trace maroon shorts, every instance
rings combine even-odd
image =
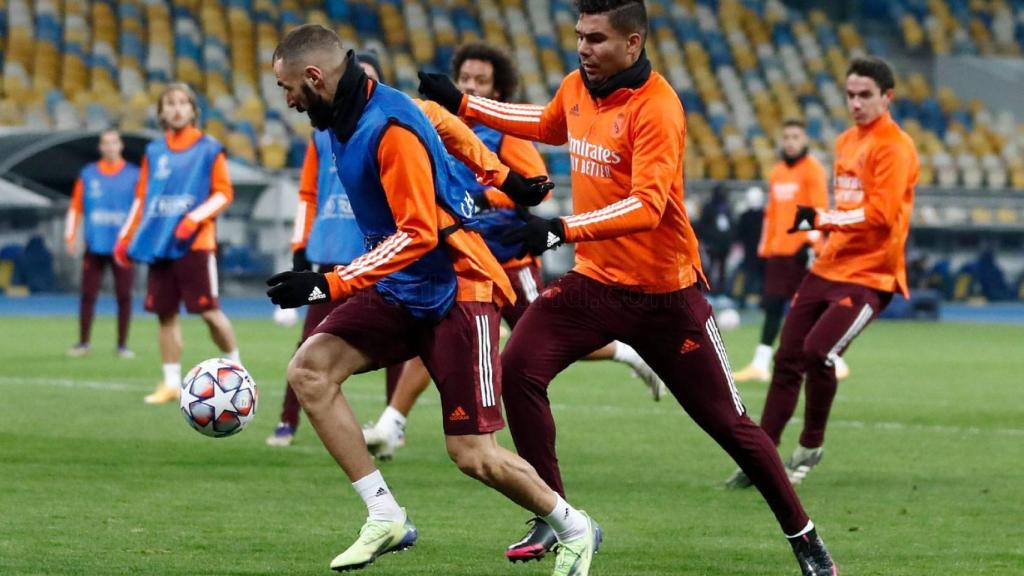
[[[517,298],[516,304],[507,304],[501,308],[501,316],[508,323],[510,327],[514,327],[528,307],[538,297],[543,285],[540,266],[536,264],[528,264],[523,266],[505,270]]]
[[[159,260],[149,265],[145,309],[159,315],[177,314],[183,301],[188,313],[199,313],[219,308],[216,256],[210,251],[194,250],[175,260]]]
[[[417,319],[399,306],[388,302],[373,288],[358,292],[331,312],[312,334],[324,333],[339,337],[371,358],[375,364],[374,369],[398,364],[417,356],[421,357],[440,393],[444,431],[446,435],[469,435],[491,433],[504,427],[501,404],[501,371],[498,352],[500,314],[494,303],[457,302],[437,325]]]
[[[771,256],[766,259],[764,289],[764,297],[779,297],[787,300],[793,297],[807,273],[807,267],[799,263],[795,256]]]

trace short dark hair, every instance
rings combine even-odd
[[[640,33],[643,39],[646,39],[648,27],[648,20],[646,8],[643,0],[575,0],[575,7],[580,14],[607,14],[610,24],[618,31],[625,34]]]
[[[803,130],[807,130],[805,124],[803,120],[796,118],[788,118],[784,120],[782,125],[783,129],[793,127],[799,128]]]
[[[99,131],[98,136],[101,137],[105,134],[110,133],[117,133],[120,137],[121,133],[121,128],[119,124],[113,123],[115,124],[110,124],[103,128]]]
[[[879,87],[882,93],[895,88],[895,80],[893,72],[889,65],[881,59],[873,56],[864,56],[854,58],[850,63],[846,76],[847,77],[854,74],[873,79]]]
[[[342,41],[335,32],[318,24],[304,24],[293,29],[284,36],[275,49],[272,60],[292,61],[312,51],[334,47],[342,51]]]
[[[480,42],[472,42],[460,46],[456,51],[452,60],[452,76],[457,80],[463,64],[468,60],[479,60],[490,63],[493,69],[493,82],[498,101],[507,101],[513,99],[518,89],[519,81],[518,71],[514,62],[507,52],[500,48],[492,45]]]

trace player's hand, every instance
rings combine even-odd
[[[326,302],[330,299],[330,287],[325,275],[310,271],[285,271],[271,277],[266,281],[269,287],[267,294],[273,303],[283,308],[295,308],[305,305]]]
[[[527,206],[535,206],[541,203],[554,187],[554,183],[548,180],[547,176],[543,175],[530,178],[526,178],[514,171],[510,170],[505,180],[498,188],[511,198],[517,204]]]
[[[815,229],[817,216],[817,211],[814,207],[806,206],[798,206],[793,226],[786,232],[791,234],[802,231],[807,231]]]
[[[128,250],[129,242],[125,237],[116,242],[113,254],[115,264],[123,268],[129,268],[131,264],[128,254]]]
[[[305,248],[300,248],[293,251],[292,266],[292,271],[312,271],[312,264],[307,257],[306,250]]]
[[[193,237],[198,228],[198,222],[186,216],[186,217],[181,220],[177,226],[174,233],[176,240],[181,241],[186,241]]]
[[[814,250],[810,244],[803,244],[794,255],[794,258],[800,267],[804,268],[808,268],[813,261],[814,257]]]
[[[549,219],[538,217],[525,213],[524,217],[526,221],[524,225],[505,231],[500,240],[503,244],[511,246],[520,243],[524,244],[517,257],[521,258],[529,254],[536,256],[550,249],[555,249],[565,243],[564,223],[560,217]]]
[[[418,89],[419,93],[427,99],[432,100],[440,104],[453,114],[458,115],[463,99],[463,94],[446,74],[442,74],[419,71],[418,76],[420,83]]]

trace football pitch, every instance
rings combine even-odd
[[[284,329],[262,320],[236,320],[242,359],[261,389],[255,422],[235,438],[206,439],[187,427],[176,406],[146,406],[141,401],[160,375],[154,318],[139,314],[132,325],[133,361],[113,357],[113,318],[97,319],[91,356],[78,360],[63,356],[78,329],[73,318],[0,317],[0,574],[327,574],[329,561],[353,541],[366,510],[305,421],[292,448],[272,450],[263,443],[277,421],[283,390],[283,370],[298,338],[298,328]],[[798,490],[844,575],[1024,575],[1024,328],[1019,326],[883,322],[872,325],[847,354],[853,376],[840,384],[823,460]],[[592,514],[603,526],[606,538],[592,570],[593,575],[795,575],[798,567],[771,514],[756,491],[728,492],[721,483],[735,468],[731,460],[689,420],[671,397],[656,404],[623,365],[602,362],[576,364],[552,383],[551,395],[559,427],[559,453],[570,501]],[[361,573],[385,575],[549,575],[554,560],[511,566],[501,555],[506,545],[522,536],[529,514],[460,473],[447,459],[441,434],[439,402],[432,388],[410,416],[407,446],[380,469],[421,532],[416,548],[382,558]],[[345,391],[361,421],[375,419],[383,407],[383,374],[369,374],[346,383]],[[185,368],[217,354],[202,325],[193,318],[184,320]],[[748,361],[757,336],[755,325],[724,334],[734,368]],[[759,417],[767,385],[740,384],[741,395],[754,418]],[[792,451],[800,425],[793,423],[784,437],[783,456]],[[512,447],[506,431],[500,442]]]

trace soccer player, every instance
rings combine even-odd
[[[440,391],[448,454],[461,470],[553,523],[561,545],[554,575],[587,574],[601,535],[597,524],[548,487],[523,459],[499,446],[493,433],[503,426],[500,403],[501,371],[497,361],[499,306],[515,297],[505,275],[480,236],[469,228],[474,207],[471,197],[451,185],[451,171],[441,141],[425,114],[406,95],[368,78],[334,32],[318,25],[301,25],[287,34],[274,52],[273,67],[289,106],[308,113],[314,128],[331,130],[335,163],[370,251],[348,265],[326,274],[287,271],[270,278],[268,294],[276,305],[291,307],[344,298],[349,299],[329,314],[297,352],[288,367],[288,380],[324,444],[367,505],[368,517],[355,543],[331,561],[332,569],[343,571],[365,567],[383,553],[410,547],[417,537],[416,530],[372,462],[355,416],[339,387],[350,375],[421,356]]]
[[[773,168],[769,175],[769,197],[764,216],[758,256],[765,260],[765,279],[762,304],[765,314],[760,343],[756,349],[752,363],[733,375],[737,382],[756,380],[767,382],[770,378],[770,366],[773,344],[781,326],[786,304],[791,300],[822,242],[820,231],[810,231],[787,234],[799,204],[824,209],[828,208],[828,194],[825,168],[808,150],[808,139],[803,122],[796,119],[788,119],[783,124],[781,160]]]
[[[112,256],[118,233],[130,210],[139,173],[138,167],[126,161],[122,155],[124,146],[119,131],[115,128],[108,128],[99,134],[100,160],[84,167],[75,183],[65,223],[65,243],[68,254],[74,256],[76,252],[76,236],[80,221],[84,223],[85,250],[82,266],[78,343],[67,352],[70,357],[82,357],[90,352],[90,335],[97,297],[101,286],[104,269],[109,265],[113,274],[117,306],[117,355],[122,358],[134,358],[134,353],[126,347],[131,313],[132,268],[116,264]]]
[[[149,263],[145,308],[159,317],[159,346],[163,363],[163,378],[154,391],[145,397],[145,403],[157,404],[175,401],[180,395],[182,339],[178,315],[182,300],[188,313],[199,314],[207,325],[214,342],[227,358],[239,363],[239,355],[232,325],[219,306],[216,261],[215,219],[233,200],[233,190],[222,145],[197,128],[198,106],[192,89],[184,83],[170,83],[158,98],[157,112],[165,136],[147,145],[134,200],[127,220],[119,233],[114,255],[120,265],[127,266],[130,260]]]
[[[545,106],[512,105],[463,94],[444,76],[421,73],[421,92],[467,118],[523,138],[559,145],[568,143],[571,156],[574,215],[549,219],[536,217],[506,236],[509,242],[522,241],[534,256],[568,242],[577,243],[575,269],[546,289],[520,319],[501,357],[510,429],[518,451],[557,492],[564,493],[555,450],[555,427],[546,390],[553,377],[573,362],[616,338],[630,344],[658,373],[683,407],[755,480],[792,545],[804,574],[833,575],[834,564],[789,482],[776,449],[767,436],[749,417],[733,384],[727,358],[710,307],[698,284],[703,280],[696,238],[683,203],[684,110],[673,88],[652,68],[643,50],[647,29],[646,7],[640,1],[590,0],[575,3],[580,14],[576,28],[581,69],[567,75],[552,101]],[[543,556],[547,527],[536,519],[528,536],[505,552],[511,560]]]
[[[823,250],[800,285],[784,323],[768,393],[760,424],[776,446],[780,443],[782,432],[794,412],[805,376],[806,388],[804,423],[797,447],[788,463],[789,477],[797,485],[822,458],[825,428],[837,387],[835,360],[886,306],[896,291],[908,297],[904,250],[909,230],[914,190],[920,172],[915,143],[893,120],[889,111],[895,84],[892,68],[876,57],[854,58],[847,71],[845,87],[848,111],[856,124],[837,137],[833,172],[836,209],[832,210],[802,205],[797,207],[790,233],[817,230],[830,233]]]

